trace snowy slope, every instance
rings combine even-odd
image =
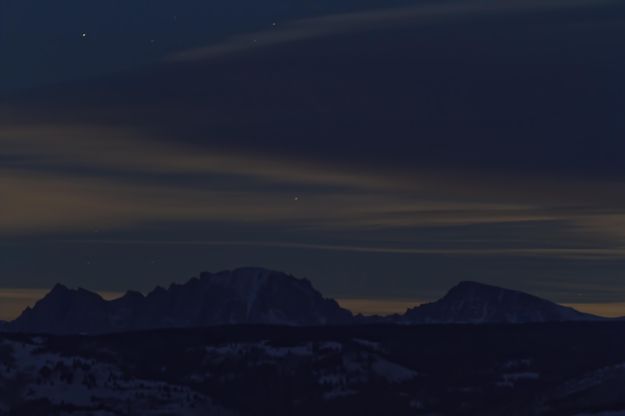
[[[205,414],[226,415],[230,413],[213,404],[209,398],[184,386],[172,385],[162,381],[129,378],[121,369],[113,364],[76,356],[66,356],[45,351],[42,341],[35,338],[22,341],[1,340],[0,345],[1,356],[0,367],[0,415],[8,414],[23,408],[32,409],[33,414],[41,414],[54,411],[61,415],[68,414],[130,414],[153,415],[173,414],[182,415],[198,415]]]

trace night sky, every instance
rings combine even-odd
[[[625,301],[625,2],[604,0],[463,0],[459,1],[357,0],[227,0],[123,0],[0,0],[0,288],[0,301],[19,303],[27,289],[50,288],[55,282],[101,291],[146,290],[207,272],[243,266],[262,266],[309,278],[324,295],[367,302],[431,300],[462,279],[528,291],[567,304],[589,303],[586,309],[611,313]]]

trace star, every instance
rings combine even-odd
[[[86,38],[87,37],[87,33],[83,32],[81,35],[82,38]]]

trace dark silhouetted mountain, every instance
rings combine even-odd
[[[442,298],[434,302],[426,304],[410,309],[403,315],[395,317],[393,321],[406,324],[439,323],[520,323],[576,321],[598,320],[602,318],[588,314],[521,292],[473,282],[466,281],[459,284],[453,288]]]
[[[64,334],[76,333],[100,333],[171,328],[189,328],[237,324],[258,324],[299,326],[385,324],[437,324],[528,323],[599,320],[603,318],[583,313],[525,293],[473,282],[463,282],[454,287],[442,299],[410,309],[404,315],[380,316],[354,316],[331,299],[324,298],[308,281],[282,273],[259,268],[243,268],[215,273],[202,273],[199,278],[193,278],[184,284],[173,284],[168,288],[157,287],[147,295],[130,291],[118,299],[107,301],[96,294],[83,289],[71,290],[59,284],[32,308],[28,308],[15,321],[4,324],[4,331]]]
[[[62,285],[57,284],[44,298],[37,302],[33,308],[28,308],[21,314],[19,318],[7,325],[8,330],[54,333],[68,333],[90,332],[95,329],[108,328],[108,315],[109,311],[106,301],[97,294],[83,289],[71,290]]]
[[[14,321],[6,325],[9,331],[40,333],[99,333],[164,328],[180,328],[232,324],[304,325],[308,326],[351,323],[352,313],[340,307],[334,300],[326,299],[314,289],[309,281],[278,272],[257,268],[244,268],[220,273],[202,273],[199,278],[193,278],[184,284],[172,284],[167,290],[159,286],[146,296],[136,292],[128,292],[122,297],[108,302],[96,294],[83,289],[71,290],[59,284],[32,308],[28,308]]]

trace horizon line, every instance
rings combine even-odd
[[[385,316],[405,313],[407,309],[416,307],[426,303],[435,301],[441,297],[428,299],[413,297],[404,297],[382,296],[378,297],[366,296],[323,296],[335,300],[341,307],[350,311],[355,315],[360,314],[367,316]],[[0,288],[0,320],[9,321],[16,319],[27,307],[31,307],[50,292],[52,288]],[[580,312],[588,313],[605,318],[616,318],[625,317],[625,301],[619,302],[553,302],[559,305],[573,308]],[[117,299],[123,296],[127,291],[95,290],[85,289],[97,294],[107,301]],[[145,295],[144,291],[137,291]]]

